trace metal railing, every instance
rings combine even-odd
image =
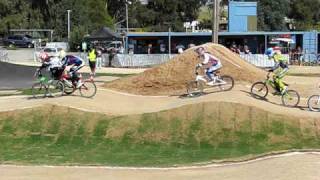
[[[288,60],[290,65],[294,65],[311,66],[319,66],[320,64],[320,54],[308,53],[292,53],[288,54],[284,54]],[[267,56],[263,54],[240,54],[240,57],[250,63],[258,67],[271,67],[275,64],[274,63],[271,59],[270,61]]]
[[[7,62],[10,60],[8,56],[8,51],[6,49],[0,48],[0,61]]]
[[[117,67],[132,67],[139,68],[150,67],[162,64],[169,61],[171,58],[175,56],[176,55],[162,54],[136,54],[132,55],[128,54],[119,54],[115,55],[113,60],[112,61],[112,66]],[[109,58],[105,58],[105,59],[108,63]]]
[[[320,54],[312,53],[291,53],[290,56],[290,64],[304,66],[320,66]]]

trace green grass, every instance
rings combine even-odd
[[[71,109],[65,109],[57,107],[41,108],[30,110],[23,110],[16,113],[0,113],[0,163],[38,164],[61,165],[100,165],[123,166],[167,166],[187,164],[255,155],[276,151],[295,149],[320,148],[320,138],[314,135],[317,128],[309,128],[301,129],[299,121],[286,117],[269,115],[267,120],[249,114],[245,117],[235,117],[229,121],[220,118],[225,114],[229,114],[229,110],[217,114],[203,110],[202,105],[193,105],[191,117],[183,115],[189,109],[184,107],[180,109],[148,114],[131,116],[111,117],[106,115],[82,112]],[[248,109],[249,107],[234,104],[233,108]],[[208,103],[204,107],[213,106]]]

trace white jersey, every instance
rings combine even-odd
[[[48,71],[49,71],[54,68],[61,67],[62,67],[62,63],[58,57],[51,57],[49,62],[44,63],[46,66]]]
[[[217,66],[217,65],[221,66],[221,63],[219,59],[211,54],[207,53],[203,53],[205,54],[202,56],[203,61],[202,62],[203,65]]]

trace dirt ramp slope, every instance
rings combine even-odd
[[[184,92],[187,82],[195,78],[194,71],[196,65],[200,62],[194,49],[198,47],[194,47],[185,51],[184,53],[175,57],[167,63],[148,70],[138,75],[114,81],[105,85],[105,87],[134,94],[149,95],[170,95]],[[233,53],[228,49],[221,45],[209,43],[202,45],[209,52],[221,59],[223,67],[222,74],[231,75],[236,81],[236,83],[243,82],[252,82],[263,79],[265,75],[264,71],[257,68],[246,62],[237,55]]]

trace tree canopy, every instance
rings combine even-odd
[[[129,28],[138,28],[144,31],[167,31],[170,25],[174,31],[184,31],[183,22],[196,20],[200,14],[201,19],[210,27],[210,17],[204,17],[211,14],[204,14],[200,12],[206,4],[207,0],[150,0],[147,5],[142,5],[139,0],[0,0],[0,35],[8,34],[9,29],[18,28],[30,28],[54,29],[54,34],[55,38],[60,40],[67,37],[67,9],[72,10],[71,15],[71,21],[72,33],[76,34],[72,37],[80,37],[104,26],[115,28],[117,25],[126,26],[126,13],[125,4],[128,3],[129,15]],[[319,29],[320,13],[318,10],[320,7],[320,0],[257,0],[258,4],[258,26],[259,30],[268,31],[277,31],[288,30],[285,17],[293,19],[293,22],[297,30]],[[221,4],[227,4],[228,0],[223,0]]]

